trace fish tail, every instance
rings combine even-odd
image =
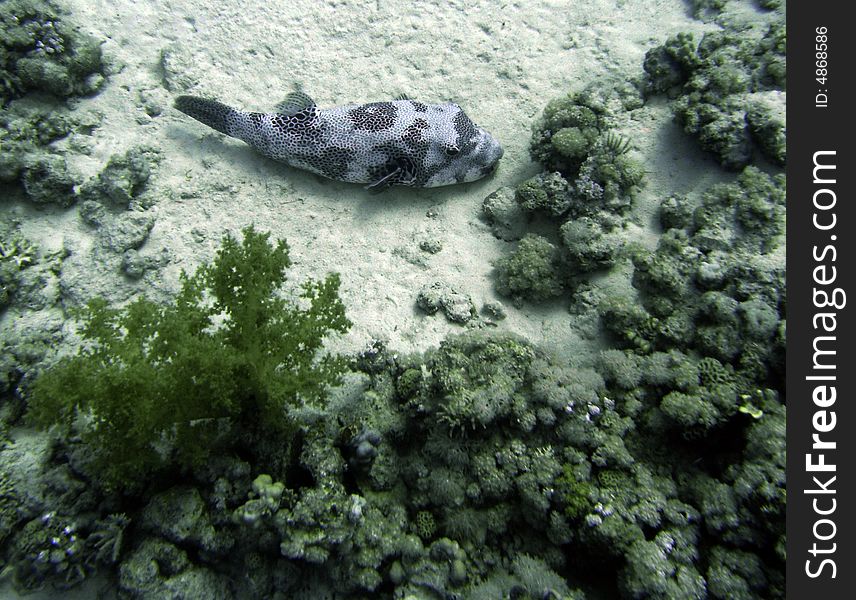
[[[206,99],[194,96],[183,95],[176,98],[174,104],[175,108],[202,123],[220,132],[233,137],[237,137],[234,126],[240,113],[233,108],[214,100]]]

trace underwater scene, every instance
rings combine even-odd
[[[189,0],[0,0],[0,598],[532,600],[691,599],[776,599],[785,595],[785,8],[783,0],[492,0],[414,1],[307,0],[236,3]]]

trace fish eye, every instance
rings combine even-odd
[[[457,146],[453,145],[449,145],[444,148],[444,150],[446,155],[451,156],[455,156],[459,154],[460,150]]]

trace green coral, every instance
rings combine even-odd
[[[182,486],[175,486],[152,497],[140,514],[139,524],[143,529],[152,532],[169,541],[187,548],[195,548],[201,551],[213,553],[223,552],[231,547],[232,543],[231,537],[215,530],[208,508],[197,488]]]
[[[574,290],[586,274],[612,265],[623,244],[618,231],[630,210],[635,196],[644,182],[644,168],[630,156],[631,141],[614,132],[613,125],[617,113],[641,107],[639,92],[629,85],[608,83],[594,86],[549,102],[533,129],[529,153],[547,170],[517,185],[514,195],[519,211],[545,215],[557,225],[556,235],[563,245],[558,247],[545,237],[532,233],[523,236],[515,251],[496,262],[497,291],[512,297],[518,306],[525,300],[540,301],[563,294],[568,289]],[[500,231],[496,234],[505,239],[518,239],[521,225],[517,218],[514,233]],[[485,200],[485,210],[497,204],[498,193]],[[492,216],[495,233],[497,218]]]
[[[750,600],[758,597],[758,592],[764,589],[767,583],[764,571],[757,556],[753,554],[719,546],[712,549],[711,554],[711,562],[707,572],[707,579],[711,597],[718,599]]]
[[[524,598],[566,598],[570,596],[570,591],[564,579],[550,569],[548,565],[542,560],[525,554],[515,556],[512,562],[511,569],[515,576],[520,580],[523,590],[518,596],[522,593]]]
[[[697,137],[702,148],[715,154],[723,166],[730,169],[741,169],[749,163],[756,148],[769,159],[781,165],[785,163],[785,137],[784,106],[786,33],[783,16],[763,31],[757,28],[737,29],[730,21],[724,30],[707,33],[697,45],[691,34],[681,33],[669,39],[662,45],[648,51],[644,61],[649,93],[668,92],[677,98],[672,105],[675,116],[686,132]]]
[[[60,588],[69,588],[81,582],[94,570],[94,561],[90,561],[89,551],[85,533],[80,531],[72,519],[54,512],[49,512],[29,521],[17,533],[11,543],[10,556],[10,563],[13,567],[13,578],[16,586],[26,590],[39,589],[49,578]]]
[[[338,572],[343,589],[373,591],[384,581],[380,571],[383,564],[391,561],[393,556],[411,557],[421,554],[422,544],[417,537],[404,533],[406,518],[403,508],[380,499],[371,502],[356,494],[348,495],[340,483],[327,481],[301,491],[293,506],[281,508],[274,517],[274,527],[280,540],[280,551],[283,556],[313,564],[323,565]]]
[[[557,480],[557,488],[559,492],[565,516],[571,519],[579,519],[593,511],[594,507],[591,497],[594,490],[590,484],[584,481],[578,481],[575,475],[569,465],[565,465],[563,473]]]
[[[766,157],[777,165],[784,166],[786,162],[786,130],[784,93],[776,92],[771,92],[766,94],[756,94],[752,100],[746,114],[747,125],[752,138]]]
[[[692,207],[684,196],[676,195],[672,195],[662,201],[659,208],[659,218],[660,224],[664,230],[673,228],[682,229],[686,227],[690,224],[692,217]]]
[[[437,528],[433,514],[429,511],[420,511],[416,514],[415,521],[415,528],[420,538],[426,541],[431,540],[435,535]]]
[[[643,183],[644,173],[641,165],[627,155],[630,148],[630,141],[616,134],[611,127],[615,113],[637,107],[638,93],[618,84],[605,84],[589,87],[578,93],[572,93],[548,103],[539,121],[535,124],[530,147],[531,156],[543,165],[548,172],[530,180],[518,188],[518,200],[527,211],[547,206],[555,216],[568,212],[571,217],[592,216],[601,210],[622,215],[629,209],[637,189]]]
[[[82,312],[82,337],[90,342],[75,356],[61,360],[39,378],[33,388],[29,416],[43,427],[58,422],[77,429],[95,454],[103,479],[112,484],[133,483],[161,466],[194,464],[205,458],[217,444],[228,443],[229,430],[239,426],[276,432],[292,432],[297,424],[295,409],[323,402],[325,388],[337,381],[344,365],[340,359],[327,355],[316,359],[324,338],[331,331],[343,332],[350,326],[337,295],[339,280],[336,275],[304,284],[300,306],[277,295],[290,264],[286,242],[271,246],[268,236],[248,227],[241,243],[227,234],[212,265],[202,265],[193,276],[182,276],[182,288],[173,304],[162,306],[141,298],[122,309],[109,308],[103,299],[93,299]]]
[[[682,196],[664,199],[660,215],[665,230],[655,252],[632,246],[634,293],[607,298],[601,305],[602,323],[624,350],[605,350],[597,363],[617,410],[599,419],[595,432],[575,430],[570,443],[585,448],[586,436],[599,438],[588,459],[597,476],[589,478],[577,465],[567,467],[579,481],[590,482],[593,505],[583,519],[590,528],[577,532],[580,541],[623,560],[619,583],[624,597],[783,597],[785,484],[784,407],[776,392],[765,387],[771,383],[783,388],[781,353],[786,293],[783,267],[771,255],[783,238],[784,179],[748,166],[733,182],[712,187],[696,202]],[[633,418],[627,427],[619,428],[626,455],[604,435],[606,423],[619,421],[618,414]]]
[[[648,76],[649,91],[656,93],[663,93],[685,83],[694,70],[698,68],[701,61],[696,52],[697,44],[691,33],[679,33],[665,41],[663,45],[653,48],[646,53],[643,63],[643,67]]]
[[[620,411],[635,415],[632,426],[622,436],[635,463],[617,469],[613,466],[600,470],[590,496],[595,504],[584,520],[592,527],[579,533],[584,541],[620,555],[625,564],[620,577],[623,596],[702,597],[704,588],[718,597],[781,597],[784,554],[773,555],[773,549],[783,548],[784,532],[785,484],[784,407],[775,392],[754,387],[770,377],[769,363],[751,374],[710,356],[699,359],[672,349],[668,352],[655,352],[640,360],[627,349],[624,361],[615,351],[603,352],[600,368]],[[718,294],[707,296],[706,318],[726,319],[739,328],[732,297]],[[642,372],[631,370],[628,378],[619,367],[638,360]],[[745,564],[747,572],[725,565]],[[653,536],[642,534],[655,527]],[[716,315],[722,305],[729,307]]]
[[[249,500],[233,512],[233,520],[255,526],[259,526],[263,518],[270,517],[280,506],[285,488],[283,482],[274,482],[271,476],[267,474],[260,474],[253,482]]]
[[[637,246],[631,252],[634,269],[632,283],[639,293],[640,303],[634,305],[635,297],[615,297],[605,300],[600,307],[602,321],[606,329],[626,348],[635,348],[644,353],[659,350],[691,350],[735,367],[749,381],[763,381],[772,367],[780,362],[778,335],[783,322],[785,294],[784,269],[767,258],[784,239],[784,176],[772,177],[754,167],[747,167],[733,183],[715,185],[703,194],[700,202],[692,211],[674,198],[664,200],[664,211],[679,211],[681,216],[670,225],[684,224],[684,228],[672,227],[661,236],[656,250],[652,252]]]
[[[21,503],[15,490],[12,482],[6,473],[0,473],[0,544],[4,544],[7,538],[12,535],[21,519],[20,507]],[[0,422],[3,430],[2,435],[3,439],[2,446],[6,446],[6,440],[5,423]]]
[[[543,237],[535,234],[528,234],[520,240],[516,251],[497,260],[496,265],[497,281],[496,285],[498,293],[512,297],[518,303],[525,299],[536,301],[543,301],[560,295],[564,289],[564,278],[562,274],[562,257],[559,248]]]
[[[53,3],[42,0],[8,0],[0,4],[0,53],[3,59],[0,69],[0,106],[31,91],[42,91],[59,97],[92,94],[102,86],[104,67],[100,42],[76,32],[61,20]]]
[[[571,93],[563,97],[551,100],[544,109],[541,119],[535,127],[531,145],[531,151],[533,158],[543,164],[548,170],[569,173],[578,169],[586,157],[588,148],[592,146],[598,137],[603,126],[603,116],[581,102],[579,95]],[[554,143],[554,136],[559,137]]]
[[[515,190],[515,197],[520,207],[527,211],[544,211],[554,216],[561,216],[570,208],[571,200],[571,191],[567,181],[557,172],[551,173],[542,173],[521,183]]]
[[[70,167],[62,151],[47,145],[75,131],[87,133],[97,124],[98,118],[74,116],[59,101],[35,104],[19,100],[31,93],[50,94],[58,100],[95,93],[103,83],[106,69],[102,58],[100,42],[79,33],[65,23],[53,3],[45,0],[6,0],[0,4],[0,181],[20,183],[26,195],[36,203],[55,203],[66,207],[76,200],[75,186],[80,183],[78,176]]]
[[[560,238],[563,246],[567,252],[567,260],[569,269],[575,274],[582,274],[612,266],[624,243],[619,234],[607,230],[595,220],[588,217],[581,218],[566,221],[560,228]]]
[[[14,103],[8,107],[0,107],[0,181],[7,183],[18,183],[23,191],[31,201],[42,204],[49,203],[67,206],[76,201],[75,185],[79,183],[79,177],[69,166],[65,156],[57,151],[51,144],[75,132],[87,133],[95,124],[90,117],[72,116],[66,109],[43,110],[25,103]]]
[[[525,378],[525,366],[534,358],[534,351],[528,343],[512,336],[494,338],[469,337],[441,345],[440,351],[435,355],[430,375],[434,383],[435,399],[431,404],[436,406],[439,422],[449,429],[450,433],[461,432],[488,427],[493,423],[514,413],[517,408],[513,391]]]
[[[554,150],[564,157],[571,160],[578,160],[584,158],[587,154],[593,140],[588,136],[577,126],[563,128],[556,132],[551,139],[551,144]]]
[[[638,162],[628,156],[629,142],[608,132],[600,136],[581,166],[574,181],[574,187],[576,191],[575,214],[593,214],[599,209],[611,214],[623,215],[629,211],[635,196],[644,179],[644,169]]]
[[[708,430],[721,422],[721,415],[715,404],[705,397],[693,396],[677,391],[673,391],[663,397],[660,406],[664,413],[675,421],[677,425],[682,429],[686,437],[694,437],[694,429]]]
[[[640,368],[640,360],[636,355],[616,349],[611,349],[600,352],[598,363],[599,370],[607,383],[626,390],[632,390],[638,385],[642,377],[642,372]]]
[[[603,300],[598,306],[602,327],[623,347],[630,347],[638,349],[641,353],[650,353],[654,348],[662,326],[660,320],[653,316],[633,298],[617,295]]]
[[[70,206],[76,200],[75,187],[78,178],[70,171],[66,157],[50,154],[32,156],[25,162],[21,182],[25,192],[30,199],[37,203],[55,203],[64,207]]]
[[[706,581],[689,560],[687,565],[674,558],[674,537],[666,532],[658,534],[654,540],[637,540],[629,548],[627,554],[627,566],[622,574],[621,586],[625,596],[634,598],[651,597],[675,599],[705,598],[706,592]]]
[[[403,432],[397,418],[380,423],[371,414],[359,415],[360,420],[377,428],[381,438],[388,441],[399,475],[395,492],[368,479],[356,479],[373,490],[365,496],[376,500],[378,494],[405,493],[403,501],[425,540],[434,540],[440,534],[465,546],[476,542],[494,558],[500,546],[508,557],[525,552],[555,568],[563,561],[558,548],[573,538],[573,520],[566,516],[558,493],[566,459],[568,476],[586,486],[587,473],[582,451],[573,466],[565,456],[572,434],[580,433],[578,446],[598,443],[585,434],[601,411],[598,391],[604,382],[591,370],[571,369],[515,336],[474,331],[450,338],[423,356],[400,358],[385,352],[371,361],[375,405],[390,402],[390,410],[403,411],[410,426]],[[443,551],[448,563],[425,564],[421,561],[401,560],[402,572],[396,567],[397,593],[417,584],[441,591],[483,578],[495,570],[486,559],[472,561],[472,555]],[[620,426],[615,426],[597,459],[606,462],[620,460]],[[420,527],[421,521],[433,521],[437,533],[427,538],[431,528]],[[393,378],[392,385],[376,367],[382,363]],[[430,552],[434,558],[436,547],[442,538],[433,542]]]
[[[120,589],[133,597],[150,598],[180,597],[211,598],[228,598],[231,594],[227,578],[201,566],[193,564],[185,550],[157,538],[146,538],[120,566],[118,584]]]

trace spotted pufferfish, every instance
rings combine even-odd
[[[358,105],[352,104],[320,110],[311,97],[302,92],[293,92],[270,113],[240,111],[216,101],[193,96],[179,96],[175,101],[175,108],[217,131],[242,140],[264,155],[292,166],[340,181],[366,184],[366,189],[377,193],[394,185],[417,187],[434,187],[478,180],[494,170],[503,153],[501,146],[491,134],[475,124],[456,103],[427,104],[402,97],[395,100]]]

